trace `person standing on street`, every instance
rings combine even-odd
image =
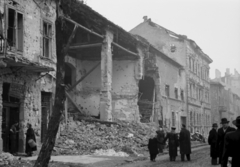
[[[153,162],[156,162],[156,160],[155,160],[158,153],[159,153],[158,150],[158,144],[157,137],[152,137],[154,138],[150,138],[148,143],[148,147],[150,156],[150,160]]]
[[[189,130],[186,129],[186,125],[184,124],[182,124],[182,128],[180,132],[180,136],[179,139],[180,143],[180,147],[181,161],[185,161],[185,154],[186,156],[188,161],[190,161],[191,147],[190,134]]]
[[[174,161],[176,160],[177,152],[177,148],[179,144],[178,145],[179,140],[178,142],[178,137],[176,133],[175,132],[176,128],[174,127],[172,127],[171,130],[171,132],[167,133],[167,135],[164,140],[164,144],[166,141],[167,140],[168,140],[169,150],[170,161]]]
[[[159,127],[159,130],[156,131],[157,135],[158,144],[158,148],[160,153],[163,153],[164,143],[165,134],[162,127]]]
[[[225,135],[225,139],[224,150],[222,160],[222,167],[227,167],[228,159],[228,157],[232,157],[232,163],[231,167],[240,167],[240,116],[238,116],[234,122],[233,120],[233,124],[237,127],[237,130],[232,132],[230,132]]]
[[[219,154],[219,164],[221,164],[222,160],[223,153],[224,143],[224,138],[226,134],[226,133],[230,132],[235,131],[235,128],[233,128],[229,126],[229,122],[226,118],[222,118],[221,121],[222,127],[218,129],[217,145]]]
[[[33,129],[31,124],[29,122],[27,125],[28,130],[27,128],[26,139],[26,147],[25,152],[27,155],[28,156],[32,156],[34,150],[35,152],[37,149],[36,145],[35,147],[31,147],[29,143],[29,140],[33,140],[36,144],[36,139],[34,130]]]
[[[212,126],[212,128],[209,133],[208,142],[210,146],[210,155],[212,159],[211,162],[212,165],[216,165],[218,164],[217,161],[218,156],[217,143],[217,136],[218,138],[217,130],[218,126],[217,123],[214,123]]]

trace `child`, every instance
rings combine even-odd
[[[149,139],[148,147],[150,155],[150,159],[151,161],[156,162],[156,160],[155,159],[158,153],[158,142],[156,137],[152,138]]]

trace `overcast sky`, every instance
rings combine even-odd
[[[187,35],[187,37],[195,41],[205,53],[213,59],[213,63],[211,65],[210,76],[212,79],[215,75],[215,68],[219,69],[222,73],[222,77],[227,68],[230,68],[232,74],[235,67],[240,73],[240,0],[86,0],[87,5],[114,23],[118,25],[127,31],[129,31],[143,21],[143,16],[147,16],[154,22],[178,34]]]

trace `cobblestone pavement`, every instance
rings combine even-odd
[[[191,160],[190,162],[186,161],[181,163],[180,156],[178,156],[175,162],[170,162],[169,159],[168,155],[160,156],[156,158],[156,162],[152,162],[148,160],[139,162],[125,164],[122,166],[127,167],[212,167],[211,163],[211,159],[209,155],[209,147],[203,147],[205,148],[200,148],[195,150],[191,155]]]

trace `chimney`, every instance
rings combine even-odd
[[[148,18],[149,17],[145,16],[143,18],[145,23],[148,19]]]
[[[230,69],[228,67],[226,70],[226,74],[229,75],[230,75]]]
[[[217,79],[221,78],[221,72],[217,69],[215,69],[215,78]]]

